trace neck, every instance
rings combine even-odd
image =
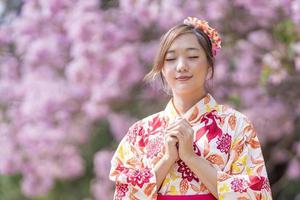
[[[173,93],[173,103],[177,111],[180,115],[182,115],[187,111],[200,100],[206,96],[207,94],[207,93],[204,89],[203,91],[193,94],[187,94],[181,95],[183,94],[177,94]]]

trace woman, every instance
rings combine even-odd
[[[159,48],[152,71],[144,79],[151,80],[160,75],[166,88],[171,89],[172,97],[164,110],[138,121],[129,128],[128,132],[120,143],[112,159],[112,166],[109,177],[116,182],[116,188],[114,199],[204,199],[272,199],[271,192],[260,144],[252,125],[246,116],[231,108],[218,104],[208,92],[205,86],[207,80],[214,76],[214,58],[221,42],[217,32],[209,26],[207,22],[189,16],[183,23],[172,28],[162,37]]]

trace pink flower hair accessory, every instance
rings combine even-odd
[[[217,31],[209,26],[207,21],[203,20],[199,20],[198,18],[194,17],[187,17],[184,21],[183,23],[186,25],[190,25],[196,28],[201,30],[202,31],[209,37],[212,44],[212,49],[214,57],[215,56],[217,52],[217,50],[221,49],[221,39]]]

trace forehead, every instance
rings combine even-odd
[[[196,37],[193,33],[187,33],[179,36],[173,41],[168,51],[184,50],[195,49],[201,49],[201,47]]]

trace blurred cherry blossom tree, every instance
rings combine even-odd
[[[209,85],[219,102],[229,104],[246,114],[253,121],[262,144],[275,199],[293,199],[300,191],[300,89],[300,0],[279,0],[261,1],[239,0],[228,1],[222,0],[208,1],[160,0],[102,0],[40,0],[2,1],[0,37],[0,187],[0,195],[10,198],[17,194],[25,198],[55,199],[62,196],[66,199],[84,198],[111,199],[114,189],[114,184],[108,180],[109,162],[116,146],[132,123],[143,117],[163,109],[165,104],[170,97],[163,94],[159,83],[149,86],[142,82],[143,76],[150,70],[154,55],[158,47],[159,37],[172,26],[181,22],[187,16],[195,16],[206,19],[222,36],[222,51],[217,56],[214,81]],[[20,189],[19,193],[8,193],[4,188],[5,184]]]

